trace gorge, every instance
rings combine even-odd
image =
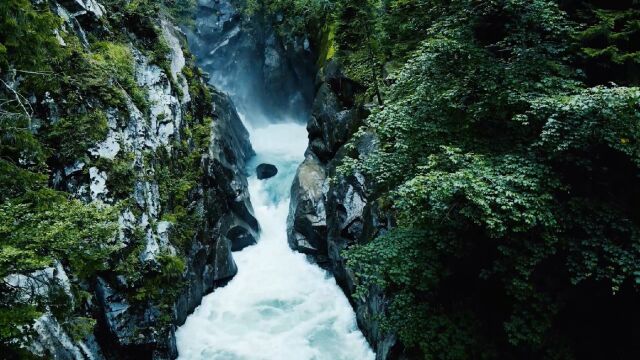
[[[286,358],[363,360],[375,357],[357,327],[355,316],[347,299],[330,275],[307,260],[303,254],[296,254],[288,247],[286,231],[291,186],[308,144],[306,125],[309,105],[303,94],[312,70],[299,65],[297,70],[292,64],[303,60],[285,52],[280,38],[268,24],[245,18],[232,3],[222,2],[201,2],[196,17],[196,28],[189,37],[200,66],[211,74],[211,84],[230,93],[250,136],[250,141],[256,154],[247,165],[249,192],[256,218],[261,228],[256,244],[233,254],[239,272],[228,283],[202,299],[202,303],[176,332],[179,359],[282,359]],[[257,166],[264,163],[274,164],[278,171],[274,178],[260,180],[254,172]],[[298,43],[300,53],[309,57],[311,53]]]
[[[166,360],[233,359],[457,360],[478,359],[600,359],[633,360],[640,358],[640,116],[640,2],[635,0],[458,0],[0,0],[0,359]]]

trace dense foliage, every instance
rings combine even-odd
[[[612,10],[596,9],[593,27],[581,28],[553,1],[514,1],[475,3],[470,1],[434,6],[426,38],[409,57],[385,95],[385,105],[366,121],[379,137],[379,150],[356,164],[375,181],[377,195],[390,199],[401,228],[347,253],[353,267],[359,271],[364,286],[374,280],[396,294],[387,321],[407,345],[429,358],[481,358],[530,356],[550,358],[595,357],[631,358],[633,350],[631,307],[616,308],[639,297],[633,273],[639,269],[640,245],[637,204],[640,89],[611,86],[586,88],[580,83],[595,78],[594,69],[634,61],[634,54],[620,54],[608,46],[609,55],[581,45],[592,41],[605,13],[617,19],[630,19],[635,10],[622,10],[623,16]],[[577,306],[597,314],[577,313]],[[588,70],[575,65],[588,62]],[[395,279],[399,268],[405,276]]]
[[[368,87],[358,103],[373,109],[360,133],[376,132],[378,143],[374,153],[357,155],[343,162],[342,171],[362,170],[375,185],[369,196],[398,219],[398,228],[344,253],[360,281],[356,297],[364,300],[372,285],[383,289],[393,297],[384,321],[388,330],[397,333],[411,356],[433,359],[506,358],[638,358],[637,305],[640,298],[640,219],[637,207],[640,196],[640,93],[638,75],[640,4],[636,1],[508,0],[486,1],[391,0],[333,1],[302,0],[287,2],[270,1],[274,10],[289,14],[291,28],[317,32],[320,63],[335,56],[349,77]]]

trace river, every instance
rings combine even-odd
[[[254,127],[247,123],[256,156],[250,163],[249,189],[256,216],[261,226],[261,235],[257,244],[233,255],[240,271],[226,286],[205,297],[202,303],[176,333],[178,351],[182,360],[286,359],[299,360],[367,360],[375,357],[364,337],[357,327],[354,312],[347,299],[330,274],[308,261],[303,254],[293,252],[288,246],[286,235],[286,220],[289,207],[290,189],[297,167],[302,160],[307,143],[307,134],[305,126],[294,121],[285,121]],[[255,175],[255,166],[263,162],[275,164],[279,170],[279,174],[269,180],[258,180]]]

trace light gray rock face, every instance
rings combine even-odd
[[[95,336],[91,334],[81,340],[74,340],[64,329],[48,308],[33,324],[33,331],[38,335],[26,346],[33,354],[44,357],[49,356],[56,359],[70,360],[83,359],[103,359],[102,351],[96,344]],[[52,298],[51,300],[60,299],[63,294],[67,301],[74,305],[77,301],[72,293],[70,279],[61,263],[57,262],[50,267],[27,274],[11,274],[3,279],[4,284],[10,286],[15,293],[15,300],[25,304],[33,300]]]
[[[191,207],[199,214],[203,221],[198,226],[197,235],[189,245],[186,258],[187,262],[183,280],[186,285],[171,309],[174,324],[181,325],[200,302],[203,296],[213,290],[215,286],[227,281],[238,272],[231,252],[240,240],[238,233],[255,238],[259,229],[250,202],[244,170],[248,158],[254,154],[246,131],[227,96],[212,89],[213,95],[214,119],[210,133],[211,141],[208,151],[201,159],[203,176],[197,189],[190,194]],[[156,324],[163,311],[150,304],[144,306],[128,303],[122,292],[130,290],[124,279],[103,278],[98,281],[97,291],[99,303],[104,315],[105,331],[110,335],[117,354],[128,352],[137,356],[151,356],[155,359],[173,358],[177,357],[173,327],[168,333]],[[176,252],[171,243],[170,229],[173,223],[159,220],[161,212],[158,185],[152,180],[140,180],[135,183],[132,195],[138,210],[142,209],[142,215],[136,215],[128,208],[120,214],[121,240],[124,244],[131,243],[130,236],[136,229],[144,229],[144,247],[138,259],[152,268],[159,266],[158,259],[159,254]],[[149,132],[129,132],[133,153],[136,146],[151,147],[165,145],[148,140]],[[141,127],[128,124],[125,129],[138,129]],[[145,168],[148,174],[154,174],[154,168]]]
[[[317,256],[319,260],[326,252],[326,245],[327,217],[325,209],[327,179],[325,167],[312,152],[308,152],[303,162],[299,167],[292,186],[290,209],[287,221],[288,233],[288,241],[291,248],[304,253]]]
[[[366,243],[393,226],[393,220],[367,199],[368,182],[362,174],[356,173],[346,176],[336,175],[336,166],[345,155],[344,145],[352,136],[367,115],[365,109],[354,108],[354,95],[359,89],[358,85],[343,76],[335,63],[330,62],[318,73],[318,88],[308,123],[309,143],[305,160],[300,166],[291,190],[291,203],[288,221],[288,240],[291,248],[307,254],[320,265],[332,272],[338,283],[350,298],[355,290],[355,277],[342,255],[343,250],[355,244]],[[383,292],[373,287],[365,300],[352,300],[359,326],[376,352],[376,358],[380,360],[402,358],[399,354],[400,345],[393,334],[384,333],[380,327],[379,316],[386,311],[387,301]],[[367,156],[377,144],[373,134],[365,134],[354,147],[359,156]],[[331,183],[328,178],[336,178]]]
[[[97,299],[101,305],[103,310],[106,324],[110,332],[116,336],[116,341],[121,345],[130,345],[135,342],[134,332],[136,328],[135,317],[130,314],[133,310],[127,300],[115,290],[102,278],[98,278],[96,290]]]
[[[74,17],[87,18],[91,20],[96,20],[104,16],[105,12],[105,8],[98,2],[94,0],[60,0],[59,3],[65,7]]]
[[[184,97],[181,102],[171,85],[169,78],[173,74],[165,74],[163,70],[158,66],[150,63],[148,58],[136,50],[134,54],[136,61],[135,71],[137,84],[141,87],[147,90],[150,113],[148,127],[145,132],[145,146],[153,150],[160,146],[169,146],[170,141],[177,133],[177,129],[181,128],[182,124],[182,106],[189,102]],[[182,64],[184,67],[184,57],[181,52],[172,52],[172,64]]]
[[[70,337],[52,314],[47,312],[36,320],[34,326],[34,330],[39,334],[39,338],[28,346],[30,351],[35,354],[44,357],[48,355],[55,359],[66,360],[101,360],[105,358],[97,345],[95,337],[91,334],[85,339],[78,342]]]
[[[57,261],[53,266],[27,274],[11,274],[4,278],[3,282],[11,287],[16,293],[16,299],[25,302],[35,297],[48,296],[57,289],[63,290],[66,295],[72,298],[70,285],[68,276],[62,265]]]

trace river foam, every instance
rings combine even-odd
[[[307,134],[305,126],[290,122],[263,126],[253,129],[249,126],[252,143],[257,155],[250,165],[249,189],[256,216],[262,228],[259,243],[233,255],[240,271],[227,285],[204,298],[202,303],[176,333],[178,351],[182,360],[232,360],[236,359],[257,360],[285,359],[302,360],[369,360],[375,357],[356,324],[354,312],[344,294],[327,272],[308,262],[304,255],[292,251],[288,246],[286,236],[286,220],[288,212],[290,188],[298,165],[302,160],[307,143]],[[257,180],[253,168],[262,161],[277,165],[279,172],[276,177],[263,181]]]

